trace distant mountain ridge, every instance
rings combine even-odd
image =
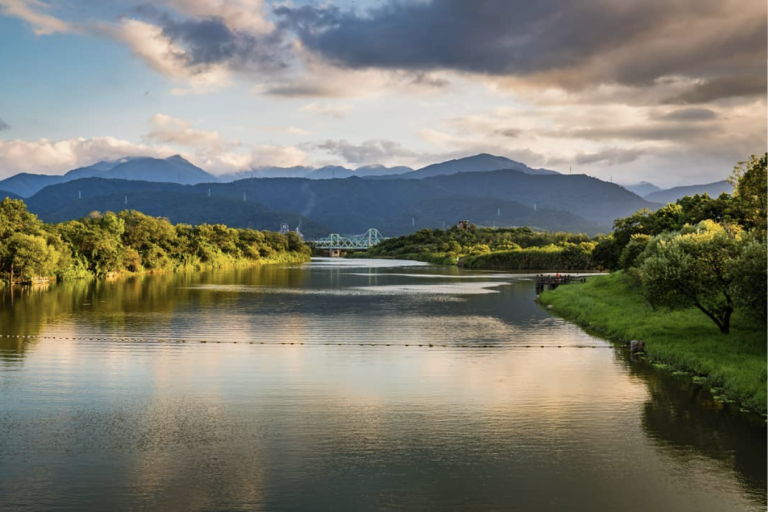
[[[556,231],[608,232],[614,219],[654,205],[616,185],[583,175],[533,175],[511,169],[435,176],[419,180],[398,179],[374,180],[355,177],[347,179],[315,180],[303,178],[245,179],[230,183],[206,183],[187,185],[95,178],[87,178],[49,186],[27,200],[30,209],[47,221],[61,221],[86,215],[93,210],[136,208],[147,209],[147,213],[169,217],[173,222],[214,221],[241,227],[249,226],[259,229],[279,229],[279,213],[286,219],[310,225],[327,227],[330,231],[351,234],[364,232],[368,227],[377,227],[387,236],[409,233],[418,229],[448,226],[465,217],[484,226],[529,226]]]
[[[160,159],[149,157],[130,157],[112,161],[106,161],[98,162],[92,165],[71,170],[62,176],[40,175],[25,173],[15,175],[0,182],[0,190],[5,190],[23,197],[29,197],[48,186],[83,178],[100,177],[104,178],[148,181],[157,182],[170,182],[182,184],[193,184],[217,181],[215,177],[194,165],[179,155],[175,155],[164,159]]]
[[[429,165],[413,172],[398,176],[410,179],[421,179],[436,176],[472,172],[482,172],[502,170],[512,170],[521,172],[525,174],[538,175],[547,175],[560,174],[555,171],[544,169],[533,169],[522,163],[503,157],[483,153],[477,155]]]
[[[732,193],[734,189],[732,185],[724,180],[708,184],[677,187],[652,193],[644,197],[647,201],[664,204],[673,203],[682,197],[705,193],[714,198],[719,196],[723,193]]]
[[[624,188],[636,194],[641,197],[645,197],[652,193],[661,191],[662,189],[652,183],[646,181],[642,181],[632,185],[623,185]]]
[[[22,173],[0,181],[0,189],[26,197],[30,197],[47,186],[83,178],[96,177],[187,184],[230,182],[248,178],[306,178],[315,180],[324,179],[346,179],[354,176],[373,179],[422,179],[428,177],[469,172],[482,172],[508,169],[536,175],[559,174],[554,171],[543,169],[534,169],[508,158],[485,154],[468,157],[430,165],[416,170],[406,166],[387,167],[380,165],[368,165],[352,169],[341,166],[326,166],[318,168],[303,166],[287,167],[257,167],[235,173],[217,176],[210,174],[177,155],[162,159],[147,157],[128,157],[113,161],[104,161],[72,170],[63,175],[42,175]]]

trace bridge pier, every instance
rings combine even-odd
[[[340,249],[330,249],[329,252],[329,256],[332,258],[339,258],[343,255],[342,254]]]

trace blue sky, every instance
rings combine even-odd
[[[765,149],[766,6],[763,1],[707,0],[590,0],[525,2],[521,0],[419,0],[391,2],[270,2],[266,0],[163,0],[154,2],[74,0],[0,0],[0,178],[20,172],[59,173],[100,160],[140,154],[163,156],[179,153],[213,173],[237,172],[251,167],[337,164],[352,167],[371,164],[419,166],[442,160],[484,152],[507,156],[533,166],[583,173],[624,183],[648,180],[663,186],[722,180],[736,162]]]

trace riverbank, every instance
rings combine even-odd
[[[12,285],[9,281],[0,279],[0,289],[15,286],[28,286],[45,285],[85,279],[108,280],[137,276],[148,275],[203,272],[213,270],[223,270],[267,265],[282,264],[307,263],[311,260],[310,255],[305,253],[289,252],[268,258],[250,259],[240,259],[222,264],[201,264],[159,269],[133,271],[125,270],[98,275],[88,272],[83,272],[79,274],[62,278],[51,276],[43,280],[38,279],[31,282],[17,282]]]
[[[562,286],[542,294],[540,303],[552,306],[553,312],[581,326],[622,342],[638,338],[645,342],[647,360],[656,366],[674,371],[689,372],[694,380],[711,387],[714,394],[724,401],[737,401],[747,409],[765,414],[767,397],[766,326],[735,313],[731,335],[722,335],[711,321],[696,309],[673,311],[652,308],[620,271],[609,275],[589,278],[586,283]]]

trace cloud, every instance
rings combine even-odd
[[[304,112],[310,112],[340,120],[344,116],[344,112],[351,108],[347,105],[331,105],[327,103],[319,102],[313,102],[302,107],[300,110]]]
[[[92,164],[102,160],[113,160],[128,156],[149,156],[166,157],[175,153],[172,149],[165,147],[151,147],[111,137],[96,137],[92,138],[78,138],[53,141],[42,139],[34,141],[12,140],[0,140],[0,176],[6,177],[23,172],[42,174],[60,174],[75,168]]]
[[[710,109],[702,108],[683,108],[661,113],[654,113],[651,117],[655,119],[677,122],[693,122],[710,121],[715,119],[719,116],[716,112]]]
[[[645,152],[644,150],[635,148],[631,149],[611,148],[607,148],[597,152],[591,153],[586,153],[580,152],[576,154],[572,161],[577,164],[581,165],[598,163],[606,165],[614,165],[623,164],[634,161],[641,157]]]
[[[10,125],[5,122],[1,117],[0,120],[0,131],[8,130],[12,127]]]
[[[256,35],[268,34],[274,31],[275,27],[273,23],[267,19],[265,2],[261,0],[163,0],[155,4],[164,4],[172,8],[177,12],[187,17],[214,19],[220,19],[230,28],[235,31],[248,33]]]
[[[531,82],[575,90],[604,83],[616,83],[635,86],[652,86],[659,78],[675,76],[692,77],[711,83],[704,95],[707,99],[747,93],[754,95],[765,91],[766,27],[766,6],[761,2],[743,2],[736,0],[670,0],[666,1],[628,0],[576,0],[564,3],[554,0],[544,0],[532,3],[526,0],[444,0],[436,1],[400,2],[391,1],[362,13],[331,6],[278,6],[274,13],[297,33],[303,46],[336,65],[352,69],[401,69],[419,72],[446,70],[490,76],[523,78]],[[720,77],[750,76],[763,87],[747,87]],[[701,100],[695,96],[687,101]]]
[[[225,65],[234,70],[277,71],[288,67],[287,57],[281,32],[255,35],[249,32],[238,31],[230,27],[223,18],[186,19],[176,20],[167,15],[159,17],[159,23],[162,28],[162,33],[174,44],[184,48],[185,65],[193,69],[203,69],[212,65]]]
[[[666,103],[706,103],[725,98],[765,95],[766,89],[765,73],[761,74],[736,76],[720,77],[709,80],[703,80],[697,83],[688,90],[677,96],[666,99]]]
[[[308,165],[309,160],[306,152],[298,148],[289,146],[257,145],[252,149],[252,167],[271,166],[286,167],[303,166]]]
[[[328,140],[314,145],[315,148],[323,150],[328,153],[343,158],[345,162],[357,165],[365,165],[386,162],[396,161],[401,164],[404,159],[410,160],[422,156],[405,148],[400,143],[388,140],[379,139],[377,140],[368,140],[358,144],[351,143],[346,140]]]
[[[151,126],[151,131],[147,134],[147,138],[158,143],[173,144],[195,148],[199,151],[218,152],[225,146],[234,144],[225,142],[219,133],[215,131],[205,131],[194,129],[186,121],[163,114],[159,113],[153,116],[150,122]]]
[[[64,33],[78,31],[76,26],[53,16],[42,12],[51,8],[47,3],[40,0],[0,0],[0,13],[6,16],[18,18],[23,20],[32,26],[35,34],[40,35],[48,35],[56,33]]]
[[[286,127],[272,126],[268,126],[261,129],[268,132],[275,132],[286,133],[291,135],[302,136],[307,136],[312,134],[312,132],[304,129],[292,126]]]
[[[514,128],[501,128],[494,131],[495,134],[501,135],[508,138],[516,138],[520,136],[522,132],[522,130]]]
[[[596,141],[615,140],[654,141],[663,141],[674,142],[699,140],[703,136],[715,134],[722,129],[717,125],[700,123],[693,125],[686,123],[672,124],[668,123],[642,124],[564,128],[553,130],[541,130],[540,135],[565,139],[580,139]]]
[[[192,57],[166,34],[161,27],[142,21],[134,19],[124,19],[118,25],[100,23],[94,26],[94,30],[126,44],[133,52],[155,70],[173,79],[185,81],[191,88],[187,89],[173,88],[172,94],[179,95],[182,91],[195,92],[207,92],[219,89],[231,83],[230,72],[226,67],[220,65],[195,63]]]

